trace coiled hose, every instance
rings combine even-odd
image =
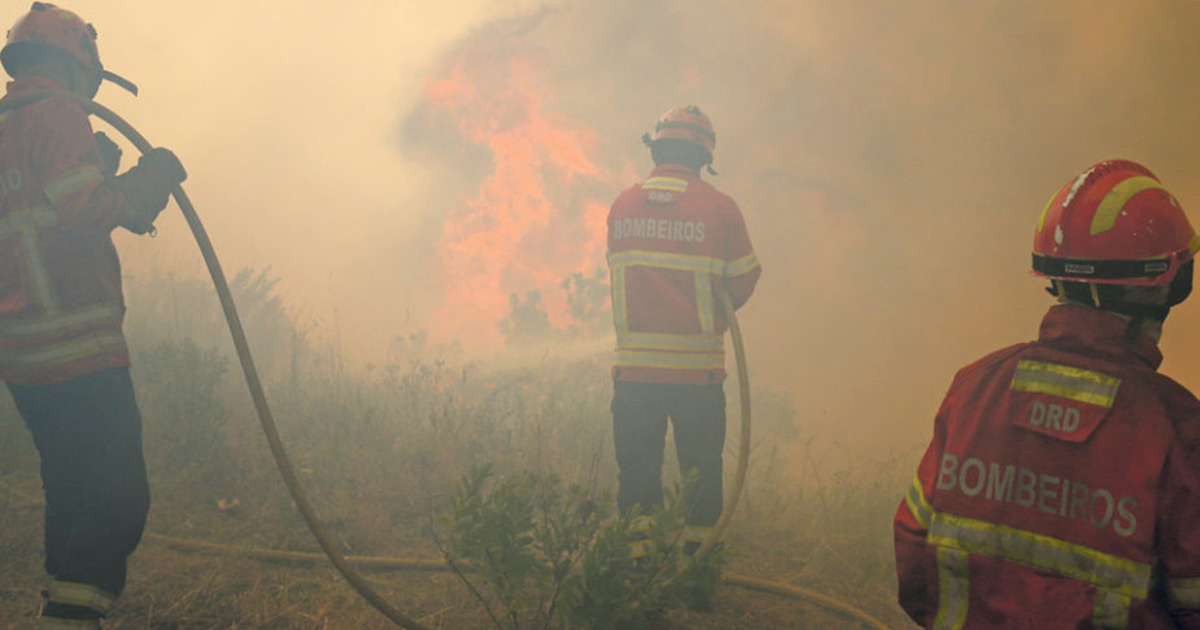
[[[404,614],[389,603],[358,573],[336,546],[322,524],[298,479],[280,437],[257,372],[240,319],[221,265],[200,218],[182,187],[177,184],[171,191],[193,234],[209,272],[231,334],[240,363],[265,436],[279,471],[305,522],[327,558],[352,587],[373,607],[395,624],[408,630],[429,630]],[[751,430],[750,388],[743,341],[735,310],[727,293],[718,286],[717,294],[728,319],[738,368],[740,393],[741,427],[738,461],[731,495],[711,535],[702,545],[705,549],[718,541],[728,525],[741,494],[748,465]],[[103,120],[123,135],[143,154],[153,147],[137,130],[111,110],[89,99],[62,91],[32,91],[0,98],[0,114],[53,96],[71,99],[86,112]],[[887,626],[857,608],[826,595],[798,587],[730,574],[722,579],[725,583],[753,590],[812,601],[878,630],[887,630]],[[175,546],[197,550],[218,551],[234,550],[249,557],[310,562],[322,558],[316,554],[246,549],[148,534]],[[387,558],[355,558],[355,563],[380,569],[444,570],[446,565],[442,561]]]

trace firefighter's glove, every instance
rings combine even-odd
[[[153,230],[153,222],[166,205],[172,188],[186,180],[187,174],[180,161],[170,150],[163,148],[154,148],[140,158],[138,164],[117,178],[117,184],[126,198],[126,210],[125,217],[119,224],[136,234],[143,234]]]
[[[116,175],[122,154],[121,148],[102,131],[94,134],[95,140],[100,158],[103,165],[102,172],[107,177],[112,177]]]

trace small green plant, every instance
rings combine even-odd
[[[593,544],[586,550],[578,571],[570,577],[564,587],[563,615],[564,627],[592,630],[646,630],[666,627],[665,614],[668,609],[684,607],[700,610],[709,610],[725,556],[724,548],[718,545],[691,555],[682,554],[681,540],[694,480],[689,477],[667,494],[665,507],[645,516],[636,512],[612,521],[598,531]]]
[[[636,513],[624,518],[612,518],[613,508],[609,500],[575,484],[565,489],[557,476],[526,472],[488,483],[493,476],[491,465],[479,465],[462,478],[451,502],[450,514],[439,521],[448,534],[445,541],[435,534],[435,541],[450,566],[484,608],[495,627],[507,630],[540,629],[635,630],[664,627],[666,610],[683,605],[702,610],[712,598],[724,553],[718,548],[685,558],[680,550],[688,486],[668,494],[667,507],[644,517]]]

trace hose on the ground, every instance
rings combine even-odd
[[[771,594],[797,600],[806,601],[858,622],[864,627],[874,630],[889,630],[888,626],[865,612],[837,598],[806,588],[751,577],[725,574],[721,579],[726,584],[749,590]],[[294,565],[306,565],[322,562],[325,558],[319,553],[275,550],[228,545],[149,533],[147,537],[178,550],[251,558],[256,560]],[[361,568],[382,571],[449,571],[449,567],[444,560],[369,556],[350,556],[346,559]]]
[[[216,253],[193,205],[181,186],[175,185],[172,193],[192,232],[206,264],[228,325],[242,369],[264,433],[281,475],[306,524],[329,560],[355,590],[377,610],[391,621],[407,630],[427,630],[423,625],[410,618],[389,603],[347,562],[321,523],[298,479],[282,442],[260,381],[234,301]],[[84,111],[101,119],[123,135],[143,154],[151,150],[152,146],[137,130],[111,110],[91,100],[61,91],[33,91],[7,96],[0,100],[0,113],[50,97],[66,98],[78,104]]]
[[[281,440],[263,389],[224,273],[207,233],[193,205],[181,186],[175,185],[172,193],[191,230],[207,266],[229,327],[238,357],[265,436],[282,477],[303,519],[325,554],[260,550],[191,541],[154,534],[147,535],[178,547],[219,552],[232,551],[258,559],[310,562],[329,560],[355,590],[372,606],[391,621],[408,630],[427,630],[423,625],[405,615],[389,603],[355,570],[350,561],[369,569],[444,570],[443,561],[369,557],[346,557],[339,550],[323,526],[300,483]],[[747,468],[751,433],[750,390],[743,342],[735,311],[727,293],[718,287],[717,294],[727,316],[738,365],[741,411],[741,429],[738,464],[730,497],[711,535],[704,543],[705,549],[717,542],[728,525],[741,493]],[[67,98],[77,103],[84,111],[101,119],[123,135],[143,154],[153,147],[137,130],[111,110],[89,99],[58,91],[34,91],[0,98],[0,113],[53,96]],[[742,576],[723,576],[726,583],[744,588],[812,601],[861,622],[868,627],[886,630],[886,626],[864,612],[835,598],[802,588]]]

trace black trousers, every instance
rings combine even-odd
[[[681,471],[685,475],[694,469],[698,475],[686,524],[707,527],[716,524],[723,508],[722,459],[726,428],[725,396],[721,385],[664,384],[616,381],[611,408],[614,422],[614,442],[619,472],[618,507],[624,515],[639,503],[645,513],[664,504],[661,476],[668,419],[672,424],[676,451]]]
[[[111,368],[55,384],[34,386],[8,384],[9,391],[32,436],[41,458],[41,474],[46,499],[44,533],[46,571],[55,581],[94,587],[115,598],[125,588],[127,559],[137,546],[145,526],[150,497],[142,448],[141,420],[128,368]]]

